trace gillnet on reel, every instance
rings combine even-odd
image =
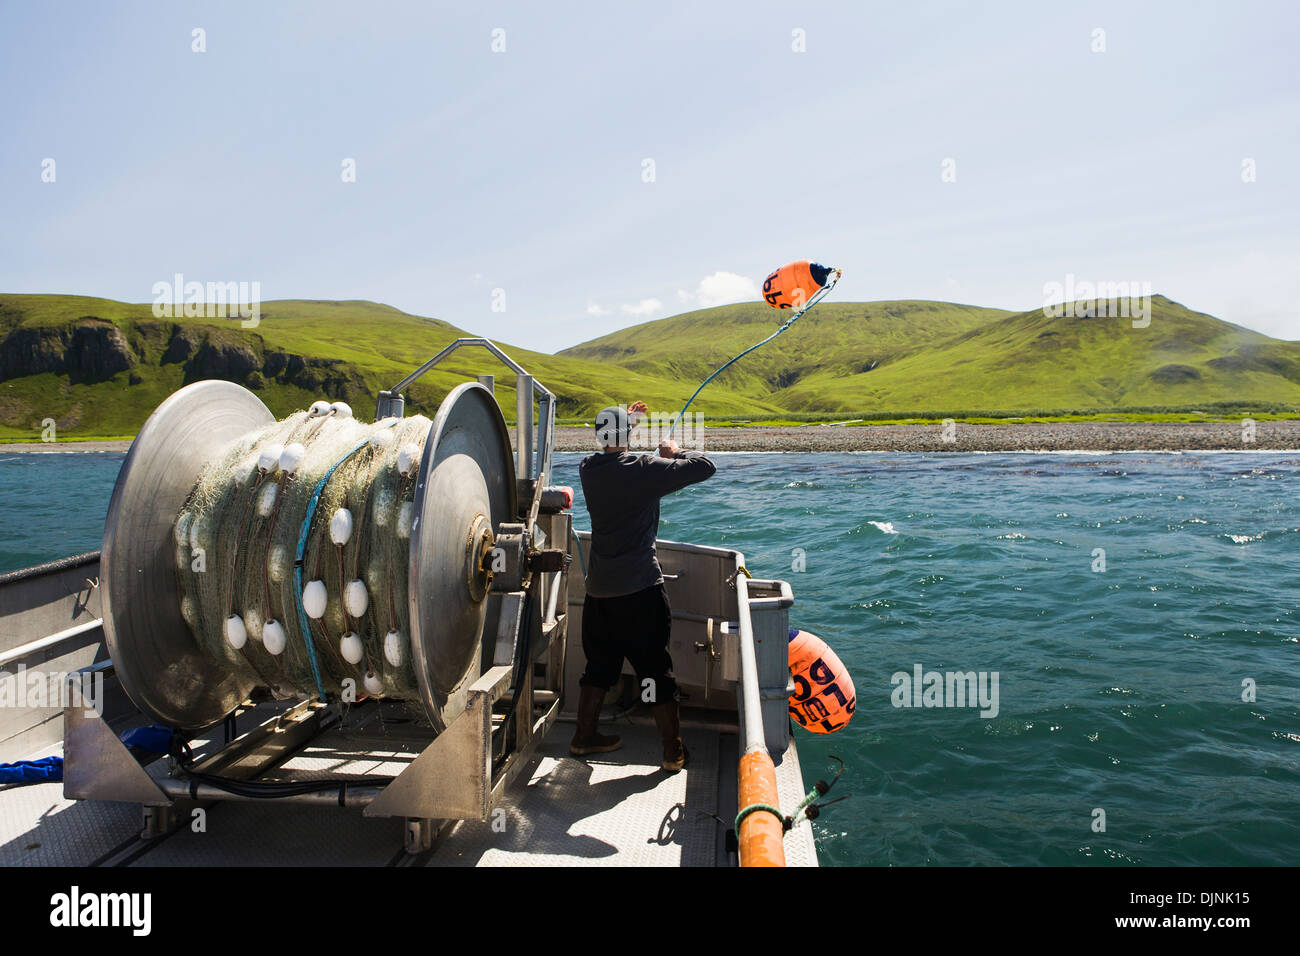
[[[174,525],[182,614],[206,654],[227,661],[232,670],[282,696],[312,690],[355,700],[362,695],[409,699],[419,691],[410,656],[407,569],[416,476],[430,420],[420,416],[369,424],[356,421],[343,403],[317,402],[312,408],[242,437],[204,469]]]

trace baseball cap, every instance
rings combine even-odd
[[[595,420],[595,433],[598,443],[604,447],[627,447],[630,442],[631,427],[626,409],[620,406],[612,406],[603,409],[597,413]]]

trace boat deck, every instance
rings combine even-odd
[[[580,759],[567,754],[572,724],[555,725],[508,790],[493,821],[452,823],[431,851],[413,856],[403,850],[403,820],[365,818],[355,809],[256,802],[225,802],[207,805],[205,833],[185,826],[151,842],[140,839],[141,809],[135,804],[65,800],[59,783],[0,788],[0,866],[556,866],[589,865],[650,866],[735,866],[724,841],[736,809],[737,738],[734,729],[690,720],[689,713],[682,729],[692,760],[685,771],[670,776],[659,769],[660,744],[653,723],[643,717],[602,723],[602,729],[619,733],[625,744],[619,751]],[[387,744],[358,759],[352,747],[365,728],[344,724],[325,733],[280,768],[296,777],[398,772],[414,755],[398,731]],[[777,771],[782,806],[794,807],[804,794],[797,754],[793,741]],[[811,828],[806,824],[786,835],[787,865],[817,866]],[[157,760],[147,768],[154,777],[166,775],[168,760]],[[58,744],[26,758],[60,753]],[[346,765],[338,755],[349,751]]]
[[[658,735],[644,706],[601,725],[625,738],[622,750],[585,759],[571,758],[566,747],[574,729],[562,712],[518,768],[511,767],[489,821],[443,824],[430,851],[407,854],[408,830],[404,817],[366,817],[358,807],[341,808],[329,799],[300,802],[228,798],[204,803],[206,830],[194,832],[186,803],[176,805],[186,825],[149,841],[141,838],[145,818],[138,803],[65,799],[61,783],[0,787],[0,866],[461,865],[544,865],[735,866],[726,841],[737,811],[737,770],[740,754],[741,634],[716,625],[738,620],[742,590],[752,617],[758,684],[752,720],[775,763],[780,807],[791,812],[807,792],[786,711],[789,686],[787,607],[794,601],[785,582],[739,580],[744,558],[735,551],[660,540],[657,544],[673,606],[672,652],[679,686],[696,704],[683,707],[683,732],[692,763],[678,776],[661,772]],[[80,671],[103,674],[102,719],[113,736],[149,721],[128,698],[108,658],[97,552],[0,577],[0,672],[37,671],[47,679]],[[243,768],[263,779],[354,778],[364,788],[398,777],[432,741],[428,724],[399,701],[371,702],[342,709],[290,741],[265,761]],[[47,702],[0,708],[0,763],[63,754],[64,712],[52,696]],[[211,728],[212,740],[191,740],[197,760],[218,753],[291,705],[268,701],[241,709],[228,738],[223,724]],[[551,650],[545,684],[576,689],[584,662],[576,639]],[[564,632],[580,633],[584,581],[576,574],[552,596],[552,603],[567,610]],[[804,823],[783,838],[788,866],[817,866],[811,825]],[[160,758],[145,768],[156,780],[168,775],[170,761]],[[79,794],[139,792],[99,789],[99,778]],[[82,777],[111,771],[82,764]],[[535,705],[534,718],[548,711],[545,702]]]

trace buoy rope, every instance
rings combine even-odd
[[[787,830],[792,829],[802,823],[805,819],[810,820],[815,819],[819,816],[822,809],[852,796],[852,794],[846,794],[821,804],[814,803],[818,798],[827,795],[843,774],[845,769],[845,765],[842,759],[830,753],[829,758],[836,761],[839,765],[837,772],[829,783],[824,780],[818,780],[787,821]]]
[[[818,797],[822,795],[815,786],[799,804],[790,816],[785,819],[785,829],[788,831],[799,825],[806,817],[805,811]]]
[[[739,353],[717,369],[704,380],[687,401],[671,424],[666,439],[671,439],[676,427],[694,400],[707,385],[722,372],[741,358],[773,340],[789,328],[803,316],[835,286],[842,274],[842,270],[836,269],[828,277],[827,284],[820,289],[789,319],[768,337]]]
[[[771,812],[781,820],[784,833],[788,832],[798,826],[806,819],[815,819],[819,814],[820,809],[847,798],[852,794],[848,794],[819,805],[814,805],[814,801],[828,793],[844,772],[845,766],[843,761],[835,755],[827,755],[839,764],[839,769],[829,783],[823,780],[819,780],[790,815],[783,814],[777,807],[764,803],[751,804],[740,811],[735,820],[736,833],[739,833],[741,822],[752,813],[760,811]]]

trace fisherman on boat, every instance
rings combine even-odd
[[[620,737],[598,734],[597,725],[604,696],[620,676],[625,658],[633,665],[642,699],[651,703],[655,721],[663,740],[663,769],[673,774],[684,767],[689,755],[681,739],[679,700],[669,649],[671,611],[655,549],[660,513],[660,499],[689,485],[706,480],[716,472],[716,465],[700,452],[682,451],[671,438],[660,443],[657,456],[629,454],[631,434],[647,405],[640,401],[627,408],[604,408],[595,419],[595,432],[603,451],[586,457],[580,465],[580,478],[592,526],[582,622],[582,644],[587,663],[582,677],[576,730],[569,749],[575,756],[612,751],[621,746]]]

